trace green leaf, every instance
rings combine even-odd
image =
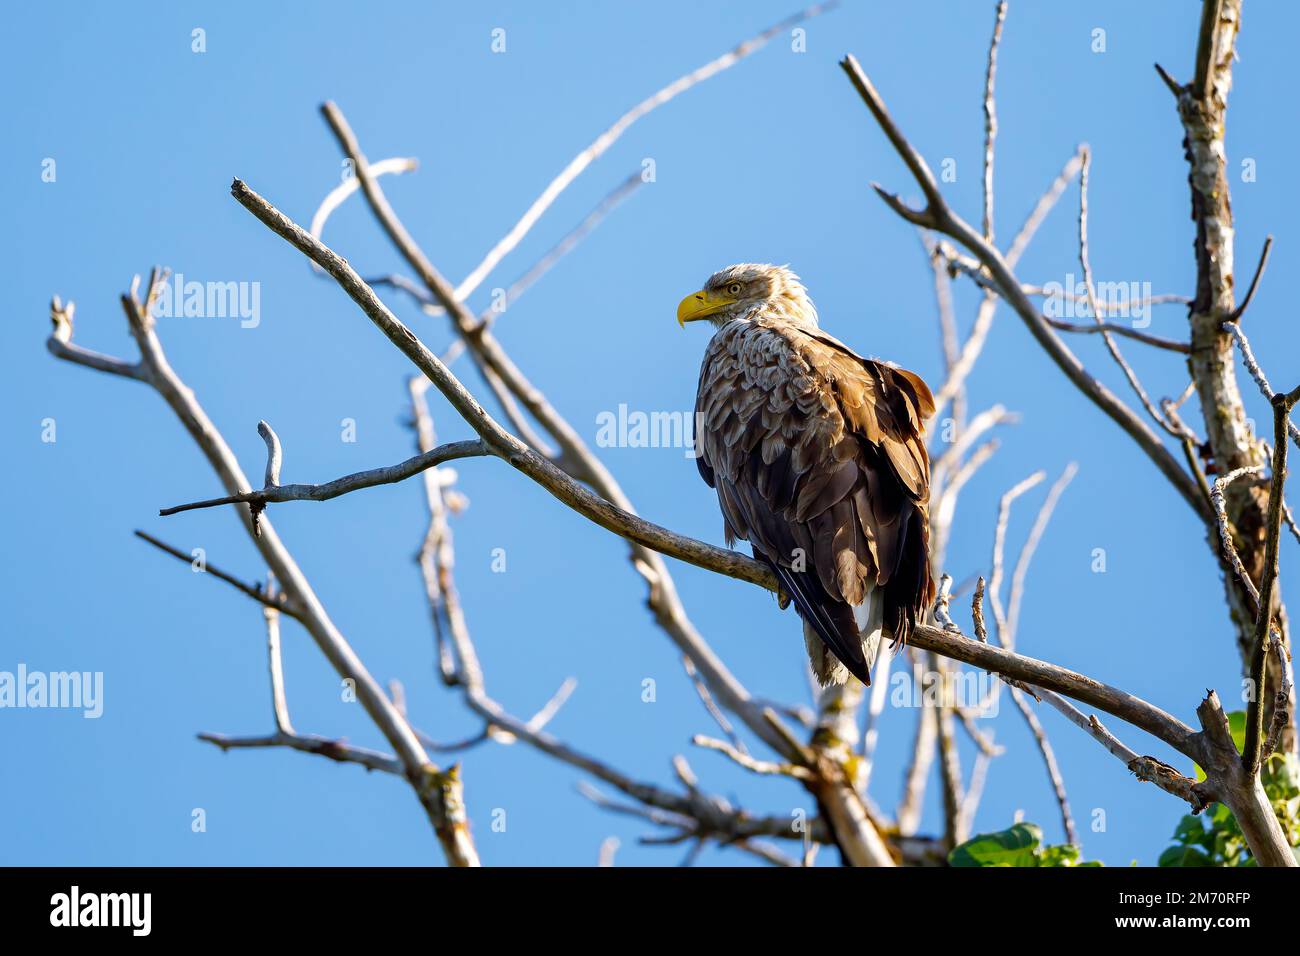
[[[1262,776],[1266,790],[1275,798],[1290,798],[1300,793],[1300,760],[1294,754],[1278,752],[1271,755],[1264,765]]]
[[[1043,847],[1038,855],[1038,866],[1045,867],[1069,867],[1079,865],[1079,847],[1071,844]]]
[[[953,849],[949,855],[949,864],[955,867],[980,867],[995,866],[1018,867],[1033,867],[1039,865],[1034,850],[1041,844],[1042,832],[1037,825],[1030,823],[1018,823],[1005,830],[979,835]]]
[[[1200,818],[1190,814],[1186,814],[1180,820],[1173,834],[1173,839],[1184,844],[1197,842],[1203,837],[1205,830]]]
[[[1244,751],[1245,744],[1247,713],[1243,711],[1234,711],[1227,714],[1230,732],[1234,743],[1239,753]]]
[[[1213,865],[1210,857],[1202,850],[1194,846],[1175,846],[1167,849],[1159,856],[1158,867],[1209,867]]]

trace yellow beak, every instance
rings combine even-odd
[[[689,295],[682,299],[677,309],[677,319],[681,328],[687,322],[706,318],[719,312],[738,301],[734,298],[705,290],[700,290]]]

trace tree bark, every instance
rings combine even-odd
[[[1178,110],[1185,133],[1184,148],[1188,163],[1197,275],[1196,295],[1188,313],[1192,343],[1187,365],[1202,409],[1206,439],[1202,452],[1218,474],[1266,464],[1264,453],[1249,423],[1236,378],[1232,338],[1223,328],[1236,309],[1234,282],[1234,236],[1225,141],[1227,97],[1231,87],[1235,42],[1240,26],[1242,0],[1204,0],[1194,79],[1178,93]],[[1264,574],[1268,497],[1266,483],[1238,480],[1227,487],[1225,502],[1235,547],[1252,581],[1259,582]],[[1248,675],[1255,650],[1255,607],[1243,584],[1232,575],[1225,575],[1225,592],[1244,674]],[[1272,706],[1280,675],[1273,669],[1257,692]],[[1286,727],[1280,746],[1293,751],[1297,743],[1293,725]],[[1279,619],[1289,648],[1289,630],[1279,596]],[[1214,530],[1210,529],[1211,544],[1218,548]]]

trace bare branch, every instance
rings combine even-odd
[[[1256,609],[1259,603],[1259,592],[1242,562],[1232,539],[1231,524],[1226,513],[1225,493],[1228,486],[1234,481],[1248,474],[1261,474],[1265,466],[1259,465],[1236,469],[1215,479],[1211,493],[1211,498],[1218,520],[1218,529],[1223,552]]]
[[[257,585],[251,585],[244,582],[205,561],[202,567],[205,573],[232,586],[259,603],[269,608],[281,611],[295,618],[299,617],[299,611],[293,607],[282,593],[270,594]],[[135,530],[134,535],[162,551],[193,567],[195,559],[193,555],[182,551],[140,530]]]
[[[1084,276],[1085,287],[1091,311],[1107,349],[1123,373],[1147,413],[1158,425],[1176,436],[1177,432],[1165,420],[1154,406],[1137,376],[1125,359],[1108,330],[1103,327],[1102,312],[1098,305],[1088,251],[1088,180],[1090,169],[1090,149],[1084,147],[1083,152],[1083,162],[1080,178],[1080,200],[1078,224],[1079,244],[1079,257]]]
[[[1041,482],[1045,475],[1041,471],[1030,476],[1005,493],[1000,502],[995,534],[989,595],[998,629],[1000,644],[1009,649],[1014,648],[1025,581],[1030,563],[1061,494],[1077,470],[1072,462],[1050,490],[1021,549],[1012,578],[1008,607],[1004,613],[1000,595],[1006,530],[1012,501]],[[1010,682],[1012,699],[1026,722],[1040,752],[1059,807],[1068,843],[1077,844],[1078,838],[1059,764],[1045,731],[1016,682]],[[981,602],[983,578],[977,585],[974,609],[978,619],[977,630],[983,630]],[[1041,699],[1041,691],[1030,688],[1035,697]]]
[[[1039,511],[1031,530],[1022,547],[1012,576],[1007,615],[1007,629],[1010,635],[1010,646],[1014,646],[1014,638],[1018,628],[1020,607],[1023,599],[1025,579],[1034,554],[1063,492],[1078,471],[1077,463],[1070,462],[1051,488]]]
[[[325,197],[312,218],[309,232],[319,240],[322,236],[324,226],[330,215],[350,196],[358,190],[360,184],[355,175],[355,169],[349,168],[349,175]],[[378,161],[370,165],[370,173],[376,177],[389,174],[400,174],[413,171],[418,168],[418,160],[411,158],[399,158],[395,157]],[[313,269],[320,269],[315,263],[311,263]]]
[[[1048,317],[1044,319],[1054,328],[1063,331],[1082,334],[1120,335],[1152,346],[1157,348],[1182,354],[1189,354],[1190,346],[1186,343],[1149,334],[1131,327],[1102,322],[1091,325],[1084,325],[1071,323]],[[1142,300],[1149,303],[1154,300]]]
[[[904,777],[904,790],[896,814],[897,827],[901,835],[908,836],[915,834],[921,822],[924,794],[930,770],[936,750],[938,723],[936,708],[924,703],[918,710],[918,718],[909,765]]]
[[[1065,785],[1055,753],[1045,731],[1033,710],[1019,689],[1012,687],[1010,695],[1023,716],[1040,751],[1059,807],[1067,842],[1079,846],[1078,834],[1071,811]]]
[[[267,447],[267,461],[264,480],[265,487],[271,489],[279,485],[280,473],[282,462],[282,448],[278,436],[266,421],[259,421],[257,428],[260,437],[262,437]]]
[[[1244,364],[1257,385],[1262,395],[1271,403],[1276,394],[1256,358],[1248,340],[1238,323],[1225,321],[1222,326],[1223,330],[1231,335],[1237,344]],[[1287,432],[1299,449],[1300,447],[1300,427],[1288,418],[1287,423]]]
[[[410,783],[438,837],[449,864],[475,867],[479,860],[465,820],[461,781],[455,768],[444,772],[430,762],[416,735],[326,613],[306,578],[268,520],[253,541],[286,596],[287,602],[337,673],[353,683],[359,703],[393,748],[405,778]],[[231,496],[246,492],[251,486],[231,449],[188,387],[171,368],[155,331],[151,307],[162,277],[157,268],[152,273],[142,302],[136,295],[137,278],[130,293],[121,297],[130,332],[138,345],[148,381],[163,398],[197,444]]]
[[[976,415],[960,433],[954,442],[938,456],[931,469],[931,487],[943,485],[947,474],[960,460],[965,453],[984,433],[1001,424],[1013,424],[1019,421],[1019,416],[1007,410],[1004,406],[997,404]]]
[[[990,755],[983,751],[976,753],[974,764],[962,803],[961,810],[962,830],[967,833],[971,832],[979,805],[982,799],[989,769],[992,761]]]
[[[723,798],[697,795],[694,799],[669,796],[670,802],[683,809],[664,808],[643,800],[644,805],[622,803],[612,800],[584,781],[579,781],[578,792],[604,810],[645,819],[655,824],[680,831],[670,842],[684,842],[691,839],[716,839],[725,846],[756,837],[770,837],[801,840],[805,834],[797,831],[789,817],[755,817],[735,809]],[[807,822],[809,839],[821,843],[829,840],[823,819],[818,818]],[[641,842],[663,843],[663,838]]]
[[[597,866],[604,868],[614,866],[614,858],[616,853],[620,846],[620,841],[615,837],[611,836],[602,841],[599,852],[598,861]]]
[[[1041,698],[1099,742],[1125,765],[1139,780],[1152,783],[1170,794],[1188,802],[1195,814],[1205,808],[1212,799],[1193,779],[1180,774],[1173,768],[1152,757],[1140,756],[1126,746],[1107,730],[1094,715],[1085,715],[1062,696],[1049,691],[1040,691]]]
[[[1286,646],[1280,634],[1274,629],[1270,634],[1270,644],[1275,654],[1280,680],[1273,704],[1274,708],[1266,741],[1263,748],[1262,759],[1266,760],[1277,751],[1282,734],[1290,722],[1291,716],[1290,708],[1294,682],[1291,675],[1291,667]]]
[[[1009,649],[1014,647],[1014,632],[1010,630],[1007,617],[1001,597],[1006,534],[1012,502],[1045,480],[1046,474],[1040,470],[1027,477],[1003,494],[1000,500],[994,538],[988,594],[999,636],[999,642]]]
[[[930,655],[929,659],[937,664],[933,678],[941,683],[940,704],[937,708],[938,742],[946,843],[950,851],[968,838],[964,826],[962,773],[955,735],[953,708],[943,703],[951,697],[951,667],[946,660]]]
[[[1026,250],[1030,241],[1059,199],[1068,185],[1079,172],[1082,165],[1082,150],[1080,147],[1064,165],[1047,189],[1039,198],[1006,252],[1006,261],[1009,268],[1014,268]]]
[[[994,146],[998,128],[996,115],[995,88],[997,56],[1007,10],[1006,0],[1000,0],[996,9],[995,24],[989,49],[986,73],[984,100],[985,128],[985,140],[983,174],[984,220],[984,238],[992,244],[994,240]]]
[[[737,751],[744,754],[749,751],[732,723],[718,706],[694,663],[688,655],[682,655],[683,667],[702,704]]]
[[[280,639],[280,630],[279,611],[271,607],[264,607],[263,612],[266,624],[268,653],[268,668],[272,693],[273,715],[277,732],[284,734],[294,734],[289,714],[285,689]],[[274,577],[269,575],[267,593],[274,593]],[[403,713],[405,708],[399,708]]]
[[[75,303],[69,301],[65,307],[60,298],[56,295],[51,302],[50,313],[53,329],[47,341],[47,348],[55,357],[99,371],[144,382],[148,381],[147,372],[141,363],[133,363],[84,348],[72,342]]]
[[[808,781],[813,775],[806,767],[796,764],[759,760],[739,750],[729,742],[697,734],[691,740],[696,746],[721,752],[739,765],[757,774],[785,776]]]
[[[646,182],[643,171],[639,168],[630,174],[598,203],[583,219],[506,288],[499,306],[495,303],[482,311],[479,316],[479,322],[491,325],[523,296],[531,287],[562,259],[571,252],[602,223],[604,219]],[[444,362],[450,365],[465,348],[464,339],[457,339],[443,356]],[[430,296],[421,292],[424,301],[429,303],[425,310],[432,316],[446,311]]]
[[[1120,718],[1158,738],[1174,749],[1196,760],[1196,746],[1190,741],[1195,732],[1185,724],[1158,708],[1121,690],[1060,667],[927,625],[919,625],[908,641],[913,646],[938,653],[955,660],[1015,679],[1032,686],[1057,692]]]
[[[1248,776],[1255,777],[1259,771],[1261,756],[1261,744],[1264,739],[1264,715],[1265,683],[1269,634],[1278,601],[1275,591],[1279,570],[1280,535],[1287,464],[1287,427],[1291,410],[1300,398],[1300,386],[1288,393],[1275,395],[1272,400],[1274,416],[1274,445],[1271,483],[1267,516],[1264,569],[1263,578],[1260,584],[1254,636],[1256,644],[1250,667],[1252,695],[1248,705],[1243,763]]]
[[[1266,268],[1269,258],[1274,237],[1270,235],[1266,237],[1256,269],[1244,299],[1229,316],[1228,321],[1234,323],[1238,322],[1241,317],[1252,302],[1261,278]]]
[[[391,755],[350,745],[342,741],[320,736],[278,732],[269,735],[240,737],[211,733],[199,733],[196,738],[215,745],[225,752],[234,749],[257,749],[282,747],[319,755],[341,763],[356,763],[370,770],[377,770],[403,777],[405,773],[402,763]]]
[[[341,477],[321,484],[275,484],[261,489],[223,497],[188,503],[160,510],[160,516],[168,516],[183,512],[229,504],[265,505],[271,503],[294,501],[324,501],[375,486],[399,482],[449,461],[495,454],[480,439],[448,443],[394,465],[377,468]]]

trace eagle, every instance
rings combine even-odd
[[[704,352],[695,407],[695,456],[701,476],[717,492],[728,547],[738,539],[750,541],[754,557],[770,567],[800,615],[812,670],[821,685],[845,683],[851,675],[866,685],[883,636],[902,646],[935,599],[928,544],[929,461],[924,441],[926,422],[935,412],[932,394],[920,376],[887,362],[865,358],[819,328],[816,310],[799,278],[788,267],[744,262],[718,271],[677,306],[678,324],[708,319],[717,329]]]

